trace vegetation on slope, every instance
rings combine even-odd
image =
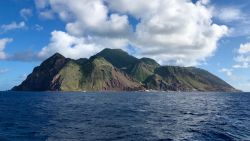
[[[166,91],[238,91],[216,76],[202,69],[191,67],[165,66],[160,66],[154,59],[146,58],[138,59],[119,49],[105,49],[89,59],[84,59],[86,58],[76,60],[68,59],[57,53],[43,62],[39,67],[36,67],[23,83],[13,88],[12,90],[21,91],[45,91],[49,90],[54,91],[120,91],[143,90],[148,89]]]

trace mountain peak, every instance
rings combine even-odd
[[[57,52],[55,54],[50,57],[51,58],[65,58],[63,55]]]
[[[65,63],[67,59],[62,55],[60,53],[56,53],[44,61],[44,62],[40,65],[45,67],[48,66],[46,67],[55,65],[64,64]]]
[[[104,49],[100,52],[98,53],[114,53],[119,52],[122,53],[120,52],[127,54],[128,54],[128,53],[121,49],[115,48],[117,49],[106,48]]]
[[[100,56],[102,57],[109,62],[114,66],[118,68],[122,68],[126,67],[127,68],[134,64],[138,59],[135,57],[131,55],[130,55],[126,52],[121,49],[113,49],[107,48],[103,50],[102,51],[95,55],[95,57]]]

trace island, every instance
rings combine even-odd
[[[19,86],[15,86],[11,91],[81,91],[85,92],[110,91],[174,91],[191,92],[195,91],[206,92],[210,91],[213,92],[234,92],[239,91],[221,79],[207,71],[206,70],[194,67],[166,66],[162,66],[152,59],[148,58],[143,58],[139,59],[120,49],[111,49],[107,48],[88,59],[84,58],[76,60],[64,57],[64,56],[58,53],[55,54],[43,62],[42,62],[40,66],[34,68],[33,72],[27,76],[27,77]]]

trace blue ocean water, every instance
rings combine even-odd
[[[250,94],[244,93],[149,93],[58,93],[46,92],[42,93],[30,92],[0,92],[0,141],[65,141],[98,140],[102,141],[121,140],[127,141],[132,140],[138,141],[149,140],[188,140],[192,141],[197,140],[201,141],[232,140],[250,140]]]

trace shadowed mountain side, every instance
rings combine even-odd
[[[57,53],[43,62],[40,66],[35,68],[31,74],[20,85],[13,88],[14,91],[133,91],[149,89],[163,91],[208,91],[231,92],[238,91],[216,76],[204,70],[198,68],[190,67],[164,66],[160,66],[155,60],[148,58],[139,59],[130,55],[125,51],[118,49],[104,49],[104,50],[88,59],[85,58],[76,60],[69,59]]]

